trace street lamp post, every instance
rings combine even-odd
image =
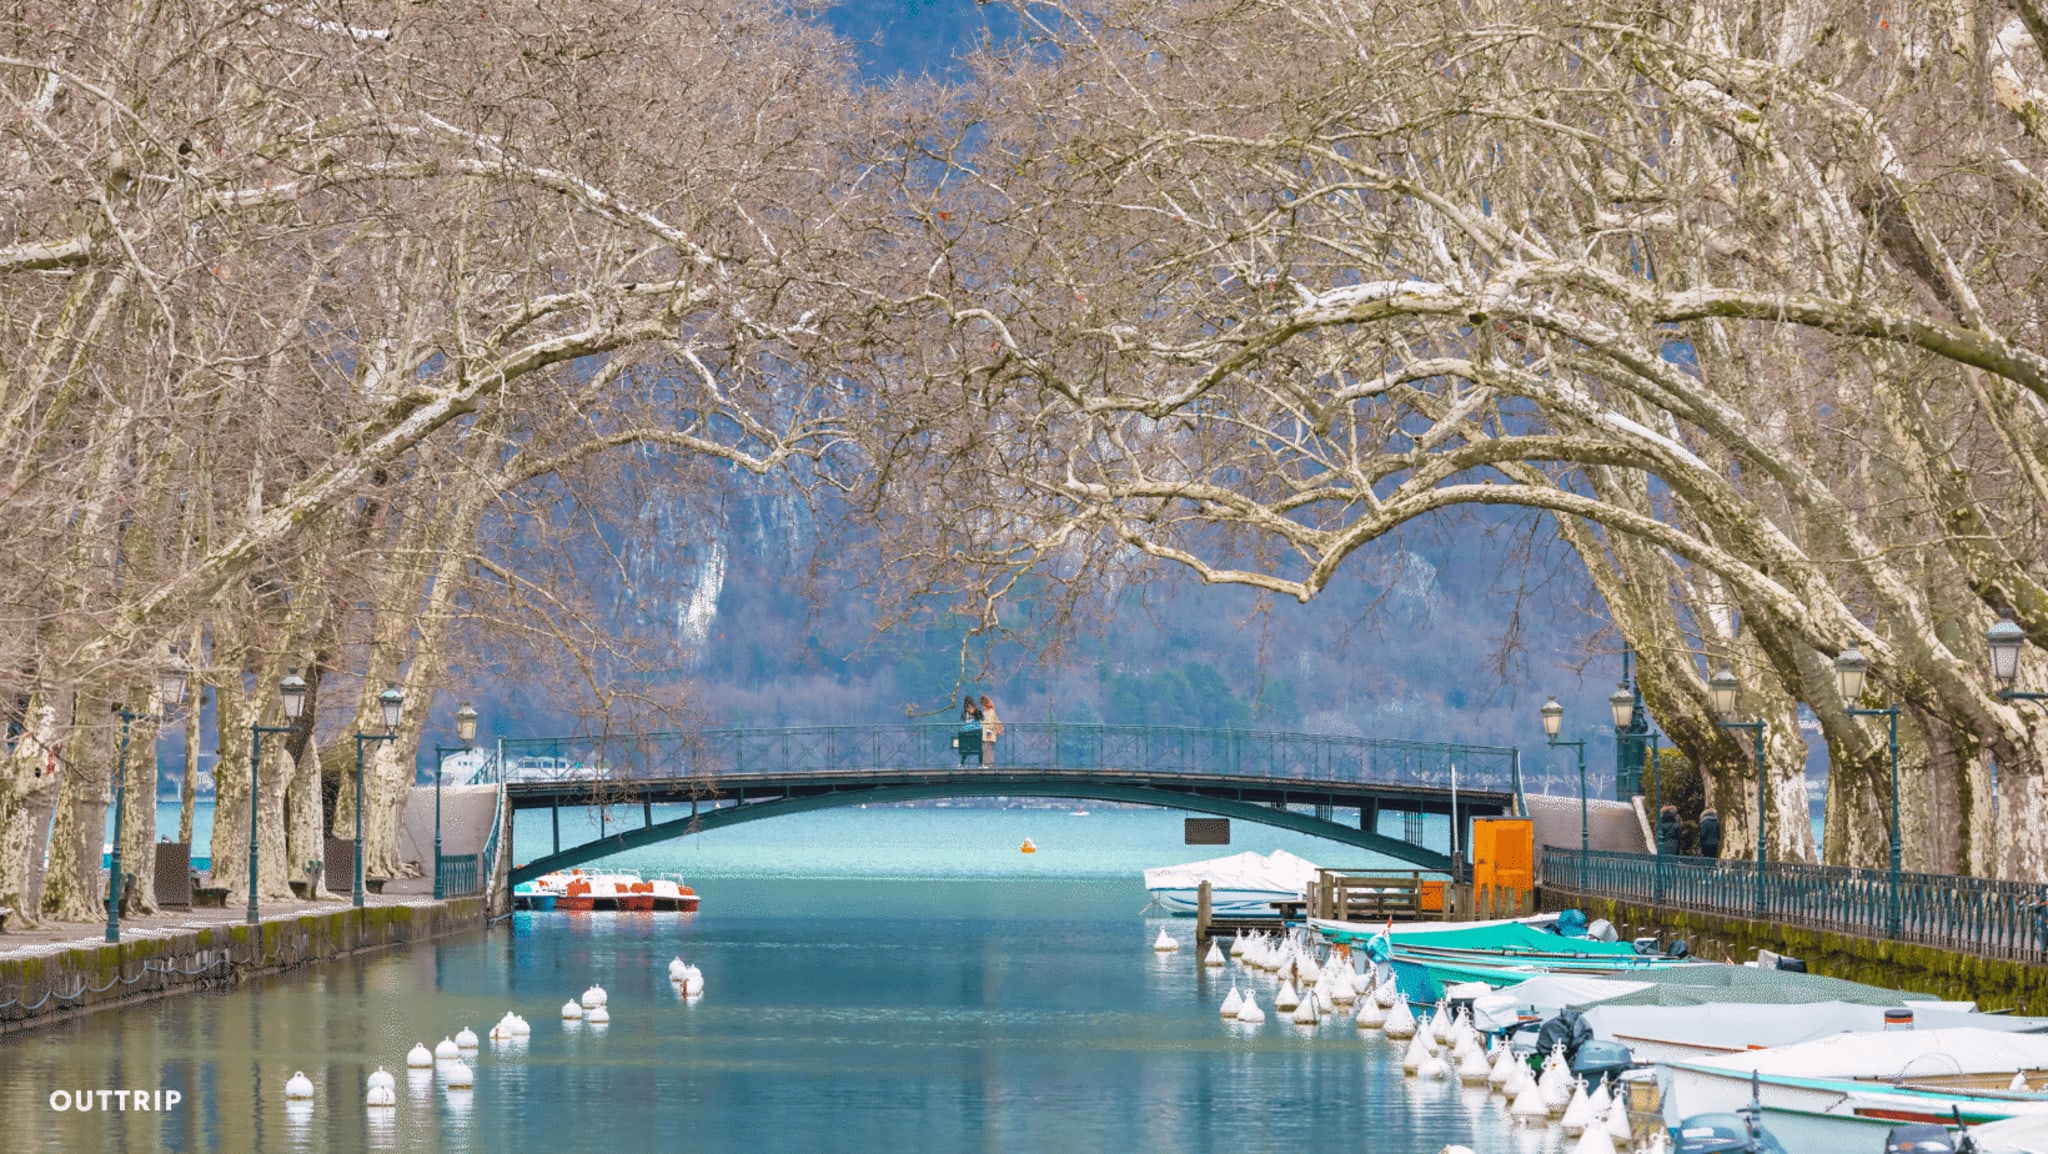
[[[1839,693],[1845,703],[1846,712],[1853,717],[1884,717],[1888,719],[1890,780],[1889,865],[1889,888],[1887,918],[1887,935],[1895,940],[1900,935],[1902,922],[1901,893],[1901,850],[1899,820],[1899,762],[1898,721],[1900,710],[1895,702],[1882,709],[1859,708],[1856,703],[1861,699],[1870,662],[1852,643],[1838,655],[1835,665]]]
[[[353,906],[360,909],[364,906],[365,876],[363,857],[362,788],[364,766],[364,747],[368,742],[393,741],[402,715],[403,695],[394,685],[388,685],[378,698],[384,730],[383,734],[366,734],[359,731],[354,735],[356,751],[354,797]]]
[[[435,805],[434,880],[433,896],[437,901],[446,898],[442,864],[442,804],[441,799],[443,771],[447,754],[473,748],[479,713],[466,703],[456,714],[458,735],[463,744],[457,747],[436,747],[437,762],[435,784]]]
[[[1708,680],[1710,692],[1720,727],[1733,730],[1750,730],[1754,738],[1754,756],[1758,785],[1756,818],[1757,834],[1755,912],[1760,919],[1766,912],[1765,872],[1766,856],[1766,775],[1764,742],[1767,723],[1761,720],[1742,722],[1733,720],[1740,685],[1732,670],[1725,666]]]
[[[152,712],[140,713],[129,710],[124,702],[114,707],[122,723],[117,769],[113,781],[114,817],[107,908],[106,942],[118,943],[120,935],[119,915],[122,884],[122,849],[124,833],[124,803],[126,760],[132,721],[160,715],[163,710],[175,708],[183,702],[189,671],[175,652],[157,674],[156,708]]]
[[[1661,904],[1661,840],[1657,832],[1661,809],[1661,767],[1656,760],[1656,750],[1661,734],[1650,724],[1639,689],[1624,681],[1609,698],[1612,717],[1617,734],[1617,749],[1627,748],[1631,743],[1645,743],[1649,757],[1648,764],[1656,769],[1651,777],[1650,838],[1654,855],[1658,859],[1653,866],[1653,902]],[[1640,785],[1644,773],[1639,770],[1636,783]]]
[[[295,668],[279,684],[278,688],[287,725],[274,727],[252,724],[250,827],[248,845],[248,902],[245,921],[253,926],[259,922],[258,895],[259,864],[258,845],[261,749],[262,736],[266,734],[286,734],[296,731],[308,693],[308,685]]]
[[[2018,691],[2012,688],[2017,676],[2019,660],[2025,637],[2024,631],[2014,622],[2010,608],[2000,608],[1998,621],[1987,630],[1986,636],[1994,679],[2002,686],[1995,694],[2002,700],[2048,701],[2048,693]]]
[[[1581,810],[1581,842],[1580,883],[1582,888],[1587,884],[1586,871],[1590,846],[1585,757],[1585,739],[1561,740],[1560,736],[1563,708],[1552,696],[1541,708],[1542,722],[1548,745],[1554,748],[1566,746],[1575,747],[1580,788]]]

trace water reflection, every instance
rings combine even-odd
[[[0,1105],[9,1151],[280,1149],[499,1152],[668,1148],[813,1151],[825,1134],[837,1149],[1212,1149],[1311,1147],[1329,1138],[1331,1117],[1370,1119],[1371,1149],[1384,1154],[1429,1154],[1454,1141],[1488,1154],[1555,1147],[1545,1128],[1511,1133],[1502,1102],[1478,1089],[1401,1078],[1399,1047],[1335,1014],[1318,1027],[1295,1027],[1273,1009],[1274,977],[1238,966],[1204,968],[1186,922],[1173,927],[1185,948],[1161,957],[1149,948],[1157,929],[1132,916],[1129,885],[1073,882],[832,883],[720,882],[694,920],[524,914],[495,932],[248,984],[235,992],[139,1006],[0,1041]],[[434,1070],[403,1067],[411,1045],[499,1019],[510,1010],[541,1027],[525,1039],[495,1039],[472,1057],[474,1090],[443,1088]],[[106,1086],[180,1089],[186,1101],[173,1113],[53,1112],[46,1099],[53,1088]],[[572,1021],[547,1029],[565,997],[594,983],[607,987],[614,1018],[607,1029]],[[1258,1027],[1219,1018],[1218,1005],[1232,985],[1256,994],[1269,1019]],[[684,999],[667,978],[668,960],[679,954],[708,971],[710,995]],[[405,1075],[397,1108],[366,1108],[365,1080],[378,1065]],[[311,1114],[285,1106],[284,1080],[301,1068],[318,1087]]]

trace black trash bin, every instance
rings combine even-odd
[[[971,756],[977,765],[983,764],[982,739],[981,723],[975,721],[971,721],[962,725],[952,743],[959,754],[960,764],[964,766]]]

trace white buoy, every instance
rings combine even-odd
[[[1403,1054],[1402,1065],[1404,1073],[1413,1074],[1418,1071],[1423,1060],[1434,1052],[1434,1045],[1426,1032],[1418,1031],[1413,1036]]]
[[[1403,1040],[1413,1037],[1418,1031],[1416,1021],[1404,997],[1397,995],[1382,1027],[1387,1037],[1396,1040]]]
[[[382,1108],[395,1107],[396,1103],[395,1087],[383,1086],[373,1084],[366,1090],[366,1106],[373,1108]]]
[[[486,1036],[495,1044],[510,1040],[510,1013],[493,1025]]]
[[[1297,959],[1296,968],[1297,975],[1305,982],[1313,982],[1319,980],[1321,973],[1321,968],[1312,956],[1302,956]]]
[[[1590,1125],[1581,1132],[1579,1140],[1572,1148],[1572,1154],[1617,1154],[1613,1138],[1603,1125]]]
[[[1482,1052],[1475,1046],[1469,1046],[1456,1065],[1456,1072],[1461,1083],[1472,1085],[1486,1084],[1490,1075],[1490,1069]]]
[[[1585,1130],[1592,1119],[1588,1097],[1583,1078],[1574,1080],[1574,1088],[1561,1117],[1561,1123],[1567,1136],[1577,1136]]]
[[[1357,999],[1359,991],[1355,983],[1355,976],[1347,967],[1339,966],[1334,971],[1335,975],[1331,983],[1331,997],[1334,1004],[1340,1006],[1353,1004]]]
[[[1568,1105],[1572,1092],[1572,1084],[1564,1056],[1562,1043],[1553,1047],[1551,1055],[1545,1059],[1542,1070],[1537,1082],[1539,1094],[1551,1114],[1560,1114]]]
[[[1514,1096],[1509,1108],[1510,1114],[1516,1118],[1530,1120],[1547,1118],[1549,1114],[1535,1083],[1525,1079],[1520,1089]]]
[[[1382,1028],[1387,1020],[1387,1014],[1374,998],[1366,997],[1358,1000],[1354,1021],[1358,1029],[1365,1030],[1374,1030]]]
[[[1290,981],[1283,977],[1279,988],[1274,995],[1273,1003],[1276,1009],[1283,1012],[1289,1012],[1295,1009],[1302,1000]]]
[[[1588,1118],[1587,1126],[1597,1126],[1604,1124],[1612,1099],[1607,1087],[1606,1079],[1601,1078],[1587,1095]]]
[[[465,1026],[455,1036],[455,1043],[458,1049],[473,1051],[479,1049],[479,1038],[472,1030]]]
[[[1441,1005],[1433,1013],[1429,1020],[1429,1030],[1434,1041],[1441,1044],[1449,1042],[1451,1025],[1449,1016]]]
[[[1471,1021],[1469,1011],[1460,1011],[1453,1022],[1449,1040],[1455,1050],[1470,1042],[1476,1042],[1478,1034]]]
[[[1461,1145],[1446,1145],[1439,1150],[1438,1154],[1477,1154],[1472,1148]]]
[[[1391,978],[1376,987],[1373,997],[1383,1009],[1392,1009],[1399,994],[1398,984]]]
[[[1452,1069],[1440,1052],[1432,1052],[1425,1056],[1415,1072],[1418,1079],[1429,1081],[1440,1081],[1449,1079],[1452,1075]]]
[[[1518,1064],[1513,1056],[1511,1047],[1504,1044],[1499,1047],[1488,1076],[1488,1084],[1497,1090],[1502,1090],[1509,1080],[1511,1068]]]
[[[314,1095],[314,1084],[301,1072],[295,1072],[288,1080],[285,1087],[285,1095],[287,1099],[298,1100],[311,1100]]]
[[[1227,960],[1218,943],[1212,940],[1210,948],[1204,958],[1204,967],[1222,967],[1226,965]]]
[[[454,1042],[452,1038],[444,1037],[443,1041],[435,1047],[434,1056],[437,1061],[451,1061],[460,1058],[460,1047]]]
[[[367,1086],[372,1089],[381,1087],[385,1089],[395,1089],[395,1076],[380,1066],[368,1076]]]
[[[1248,947],[1249,935],[1239,934],[1233,938],[1233,944],[1229,952],[1232,958],[1242,958],[1245,954]]]
[[[689,968],[678,955],[669,963],[668,974],[671,981],[683,982],[687,977]]]
[[[696,997],[702,995],[704,988],[704,980],[700,970],[692,966],[684,984],[684,992],[687,997]]]
[[[441,1068],[443,1082],[450,1090],[467,1090],[474,1086],[474,1074],[471,1068],[459,1058],[443,1064]]]
[[[1235,1018],[1241,1006],[1241,995],[1234,983],[1232,988],[1225,998],[1219,1011],[1221,1016],[1227,1018]]]
[[[1301,999],[1292,1013],[1291,1020],[1295,1025],[1314,1026],[1319,1024],[1321,1016],[1319,1012],[1315,994],[1312,991],[1308,997]]]
[[[413,1069],[424,1069],[433,1067],[434,1055],[422,1044],[417,1044],[408,1052],[407,1061],[407,1067]]]
[[[530,1036],[531,1032],[530,1024],[522,1016],[515,1014],[510,1014],[511,1026],[511,1032],[514,1037],[523,1037]]]
[[[561,1010],[561,1017],[565,1020],[580,1020],[584,1015],[583,1007],[577,1002],[572,1000],[564,1004]]]
[[[1622,1095],[1616,1094],[1611,1100],[1607,1111],[1604,1128],[1611,1137],[1619,1140],[1625,1145],[1633,1140],[1633,1130],[1628,1116],[1627,1105]]]
[[[595,1007],[605,1005],[609,997],[601,986],[593,985],[583,993],[581,1000],[581,1006],[586,1011]]]
[[[1173,952],[1180,950],[1180,943],[1168,934],[1163,926],[1153,944],[1153,949],[1157,952]]]
[[[1508,1068],[1505,1080],[1500,1084],[1499,1092],[1511,1101],[1518,1097],[1525,1088],[1534,1088],[1536,1083],[1535,1078],[1524,1063],[1518,1060],[1513,1060]],[[1540,1103],[1540,1091],[1537,1097]]]
[[[1264,1023],[1265,1015],[1262,1009],[1256,1004],[1255,993],[1246,993],[1237,1012],[1237,1019],[1241,1022],[1252,1024]]]

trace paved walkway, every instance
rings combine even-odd
[[[7,929],[0,932],[0,958],[105,945],[105,920],[90,923],[45,921],[38,928],[22,929],[10,917]],[[121,922],[123,941],[243,922],[246,916],[246,901],[223,908],[167,909],[159,915],[122,917]],[[433,905],[431,878],[396,879],[386,884],[384,894],[366,894],[366,905]],[[332,913],[349,905],[346,893],[337,900],[317,901],[285,900],[262,902],[258,914],[264,921],[310,913]]]

